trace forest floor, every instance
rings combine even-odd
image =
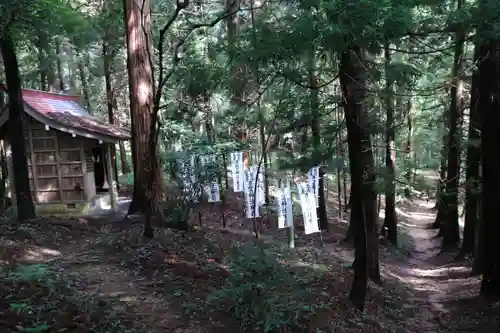
[[[221,288],[232,271],[224,263],[230,247],[254,242],[251,222],[241,217],[242,202],[232,195],[225,208],[226,228],[222,228],[219,210],[208,206],[201,208],[202,225],[186,233],[158,228],[154,240],[143,240],[141,219],[120,221],[103,218],[41,218],[21,224],[4,219],[0,224],[0,332],[75,332],[118,333],[160,332],[184,333],[240,332],[239,323],[232,320],[233,316],[207,299],[213,289]],[[322,241],[318,235],[304,235],[297,219],[296,249],[288,250],[286,231],[275,229],[275,217],[264,216],[264,243],[283,254],[281,263],[296,271],[296,278],[284,283],[304,285],[307,276],[306,288],[314,298],[302,301],[324,305],[287,332],[399,332],[403,333],[458,332],[499,332],[500,307],[489,306],[478,298],[479,279],[471,277],[467,263],[452,263],[454,253],[439,255],[439,241],[432,238],[436,232],[425,228],[435,217],[431,202],[421,199],[399,205],[400,233],[400,249],[381,246],[380,260],[383,285],[370,284],[365,312],[361,313],[353,308],[348,299],[353,272],[349,265],[353,259],[353,249],[342,241],[348,224],[335,218],[336,211],[330,212],[331,231],[323,233]]]

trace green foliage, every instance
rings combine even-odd
[[[166,225],[175,227],[176,229],[188,231],[188,226],[189,218],[195,206],[192,202],[183,198],[178,199],[167,200],[164,206],[164,210],[163,212],[166,219]]]
[[[298,324],[301,319],[321,308],[326,308],[325,304],[314,304],[314,299],[308,290],[307,285],[311,278],[301,276],[295,273],[292,268],[287,267],[278,253],[264,246],[246,245],[241,247],[233,248],[227,261],[228,269],[231,273],[223,287],[213,291],[209,297],[212,304],[226,308],[241,322],[241,331],[261,329],[267,332],[278,330],[285,330]]]
[[[138,330],[131,329],[119,319],[113,311],[108,302],[98,298],[82,295],[78,289],[82,281],[77,273],[64,272],[47,264],[15,264],[0,268],[0,294],[3,298],[3,302],[0,306],[0,310],[4,313],[9,310],[9,316],[16,315],[18,320],[15,324],[16,332],[34,333],[53,332],[67,332],[77,326],[91,333],[146,333]],[[88,318],[90,322],[80,321],[79,317]]]

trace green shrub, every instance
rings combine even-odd
[[[324,308],[325,304],[310,304],[308,300],[315,300],[307,289],[307,283],[311,280],[310,276],[300,276],[294,273],[291,268],[284,265],[276,252],[261,246],[243,246],[232,250],[228,259],[228,268],[231,273],[223,287],[212,292],[209,297],[209,301],[231,312],[235,317],[241,321],[241,330],[252,329],[262,329],[266,332],[277,330],[283,330],[289,327],[297,325],[300,319],[315,312],[317,308]]]

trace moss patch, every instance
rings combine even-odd
[[[49,204],[37,205],[36,208],[37,215],[59,215],[57,214],[65,215],[84,215],[88,213],[90,209],[90,203],[77,203],[73,205],[61,204]]]
[[[76,216],[87,215],[90,210],[90,203],[85,202],[83,203],[77,203],[68,207],[68,205],[59,203],[57,204],[44,204],[35,206],[37,216]],[[14,205],[4,212],[4,215],[8,216],[13,217],[17,216],[17,207]]]

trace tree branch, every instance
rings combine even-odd
[[[293,79],[289,76],[283,72],[278,72],[279,75],[295,84],[304,88],[318,90],[329,85],[338,79],[338,74],[328,81],[321,84],[312,86],[312,85],[305,83],[300,82]]]

